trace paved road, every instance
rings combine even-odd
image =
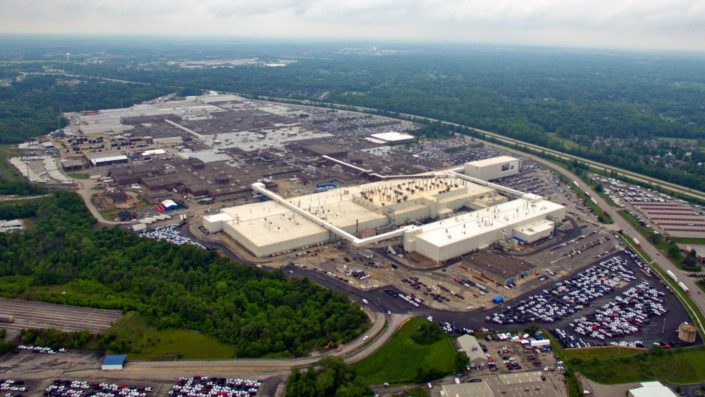
[[[565,160],[576,160],[585,163],[598,170],[607,171],[611,171],[637,181],[657,185],[665,189],[705,201],[705,193],[700,191],[658,179],[650,177],[627,170],[558,151],[512,138],[507,137],[498,133],[447,121],[405,113],[398,113],[399,117],[380,116],[392,119],[402,119],[412,121],[429,121],[451,126],[470,128],[492,138],[505,143],[537,151],[548,153]],[[259,96],[258,99],[277,102],[299,104],[309,106],[317,106],[315,101]],[[358,106],[344,105],[332,103],[325,104],[336,109],[353,111],[378,113],[379,109]]]
[[[342,356],[349,363],[361,360],[378,350],[411,315],[383,315],[368,309],[367,313],[373,317],[373,325],[366,333],[350,343],[342,347],[340,351],[332,351],[319,355],[294,359],[256,359],[159,361],[130,361],[123,371],[105,372],[97,369],[98,363],[91,360],[79,359],[65,360],[60,353],[50,358],[58,360],[55,365],[37,365],[22,358],[22,354],[11,357],[11,361],[0,367],[0,373],[15,376],[20,376],[24,379],[41,379],[61,377],[126,380],[171,380],[183,376],[192,376],[197,373],[212,376],[244,376],[260,378],[287,375],[292,368],[310,366],[326,355]]]
[[[670,270],[678,277],[679,281],[683,281],[691,291],[699,291],[700,289],[696,283],[696,279],[689,277],[687,272],[680,269],[667,258],[662,255],[655,246],[645,239],[613,208],[609,206],[607,202],[590,187],[581,181],[579,177],[571,172],[551,162],[536,156],[512,149],[506,148],[500,145],[487,143],[490,145],[501,148],[521,155],[556,171],[574,181],[578,181],[579,187],[591,195],[596,201],[598,206],[604,210],[611,216],[615,223],[611,226],[602,226],[613,229],[620,229],[628,235],[638,238],[641,244],[641,249],[649,255],[655,263],[665,270]],[[694,293],[691,297],[700,312],[705,314],[705,296]],[[702,323],[700,329],[704,329]],[[698,321],[697,318],[692,321]]]
[[[705,200],[705,194],[699,191],[600,163],[521,141],[501,135],[497,133],[470,127],[499,141],[533,150],[538,150],[555,155],[561,158],[571,160],[575,159],[588,164],[597,169],[612,171],[626,176],[632,179],[657,185],[669,190],[700,199]],[[679,280],[684,282],[691,291],[699,291],[696,280],[688,276],[686,272],[678,268],[669,260],[663,256],[650,242],[640,237],[642,250],[652,257],[655,263],[665,270],[669,270],[676,274]],[[641,236],[638,232],[612,208],[592,189],[581,182],[580,187],[596,199],[598,206],[605,210],[614,220],[615,224],[612,228],[617,228],[634,237]],[[497,147],[509,152],[513,152],[542,164],[547,167],[554,170],[571,179],[577,181],[581,180],[575,174],[547,160],[520,150],[512,149],[502,145],[481,140],[487,145]],[[408,114],[400,113],[401,118],[416,120],[431,121],[458,127],[468,127],[463,125],[436,119]],[[315,102],[304,100],[292,100],[283,98],[259,97],[266,100],[293,103],[312,106],[316,106]],[[362,107],[356,107],[334,104],[327,104],[334,108],[357,111],[370,112],[377,112],[377,109]],[[698,294],[690,295],[701,313],[705,313],[705,296]],[[700,329],[705,329],[701,323]],[[699,322],[697,318],[692,320]]]
[[[77,192],[82,198],[86,206],[95,219],[101,224],[106,225],[119,225],[130,224],[134,222],[119,222],[106,220],[98,210],[93,203],[91,199],[94,193],[93,186],[93,182],[89,180],[81,180],[75,179],[74,182],[78,183],[78,188]]]

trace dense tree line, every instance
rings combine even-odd
[[[31,184],[25,180],[14,180],[12,181],[6,180],[0,177],[0,195],[29,195],[40,194],[44,193],[44,189],[35,184]]]
[[[21,331],[22,344],[56,348],[82,348],[93,338],[89,331],[69,332],[64,332],[54,329],[26,329]]]
[[[289,377],[285,397],[362,397],[375,395],[372,390],[358,379],[356,374],[341,358],[329,356],[320,360],[315,367],[312,367],[305,371],[302,371],[297,368],[293,368]]]
[[[54,84],[56,77],[32,75],[25,81],[0,90],[0,141],[46,132],[55,127],[58,108],[78,110],[88,101],[90,108],[118,106],[121,98],[126,105],[170,90],[186,95],[209,89],[279,97],[319,100],[381,109],[389,114],[409,113],[456,122],[501,133],[516,138],[705,191],[705,176],[699,163],[705,163],[705,113],[701,110],[705,99],[704,59],[696,56],[557,50],[543,48],[507,49],[455,46],[398,46],[401,51],[398,55],[374,56],[341,53],[335,44],[278,46],[274,44],[224,43],[158,43],[148,41],[132,46],[120,42],[88,43],[84,45],[88,51],[101,46],[111,52],[110,61],[100,64],[85,64],[58,62],[63,53],[57,50],[59,43],[28,46],[24,49],[7,45],[8,56],[40,58],[38,54],[50,52],[47,63],[74,74],[115,78],[151,84],[144,86],[92,81],[69,87]],[[254,56],[267,59],[290,58],[298,61],[285,67],[271,68],[255,65],[226,68],[185,69],[168,63],[164,60],[218,59]],[[0,68],[0,76],[24,70],[41,71],[44,64],[30,63],[23,66],[11,65]],[[686,138],[700,140],[694,151],[656,138]],[[431,124],[423,133],[435,137],[446,132]]]
[[[289,281],[280,273],[268,273],[233,262],[213,252],[190,246],[180,246],[143,239],[119,229],[93,230],[94,221],[77,194],[58,192],[45,198],[24,203],[0,206],[0,219],[3,212],[36,217],[33,227],[22,233],[0,234],[0,294],[7,296],[21,296],[59,303],[137,311],[151,324],[160,328],[183,328],[196,330],[235,345],[239,356],[258,356],[271,352],[289,352],[294,355],[301,355],[314,348],[347,340],[360,333],[367,321],[363,312],[343,296],[315,285],[306,279]],[[59,285],[63,288],[44,288]]]
[[[60,112],[101,109],[132,105],[168,93],[172,89],[148,85],[141,85],[86,79],[81,79],[76,85],[72,82],[66,83],[75,78],[52,75],[28,75],[20,81],[7,86],[0,86],[0,143],[16,143],[30,137],[44,134],[65,125],[66,121],[60,117]]]

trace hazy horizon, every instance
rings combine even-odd
[[[428,43],[541,46],[595,49],[705,51],[705,3],[692,0],[618,0],[532,1],[500,0],[489,3],[476,0],[370,0],[344,1],[320,0],[264,0],[258,1],[226,0],[116,1],[87,2],[78,0],[40,0],[29,2],[18,0],[0,0],[0,34],[23,35],[156,36],[170,38],[201,38],[216,37],[226,39],[259,40]]]

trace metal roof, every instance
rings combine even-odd
[[[104,359],[102,363],[102,365],[124,365],[124,364],[127,359],[127,355],[107,355]]]

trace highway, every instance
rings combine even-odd
[[[685,195],[700,200],[705,200],[705,193],[694,189],[675,184],[595,161],[568,154],[552,149],[508,137],[498,133],[481,129],[474,127],[433,118],[404,113],[397,113],[400,117],[382,116],[392,119],[401,119],[411,121],[428,121],[450,126],[472,129],[496,140],[504,143],[528,149],[547,153],[564,160],[576,160],[582,162],[599,171],[609,171],[636,181],[659,186],[666,190]],[[309,106],[320,106],[323,102],[272,97],[263,96],[259,96],[258,99],[277,102],[299,104]],[[379,115],[380,110],[372,108],[358,106],[344,105],[325,102],[326,105],[336,109],[372,113]]]
[[[657,185],[665,189],[705,201],[705,194],[699,191],[593,161],[511,138],[506,137],[497,133],[459,124],[432,118],[403,113],[399,113],[399,119],[429,121],[457,127],[466,127],[471,128],[504,143],[551,154],[562,159],[581,161],[596,169],[604,171],[612,171],[634,180]],[[640,238],[642,250],[648,254],[664,271],[670,270],[692,291],[701,291],[694,279],[661,254],[656,247],[644,238]],[[635,237],[642,237],[639,233],[611,207],[592,188],[581,182],[580,187],[594,198],[599,206],[611,216],[615,223],[612,228],[620,229],[628,235]],[[575,181],[580,181],[579,177],[568,170],[538,156],[526,152],[483,140],[477,139],[488,145],[523,156],[539,163]],[[305,100],[294,100],[282,98],[264,97],[258,97],[261,99],[278,102],[317,106],[316,102]],[[378,113],[379,110],[371,108],[325,103],[336,109]],[[705,314],[705,296],[700,294],[694,294],[690,296],[700,312]],[[700,329],[705,329],[700,323]],[[384,116],[392,119],[396,117]],[[700,322],[697,318],[692,320]]]

